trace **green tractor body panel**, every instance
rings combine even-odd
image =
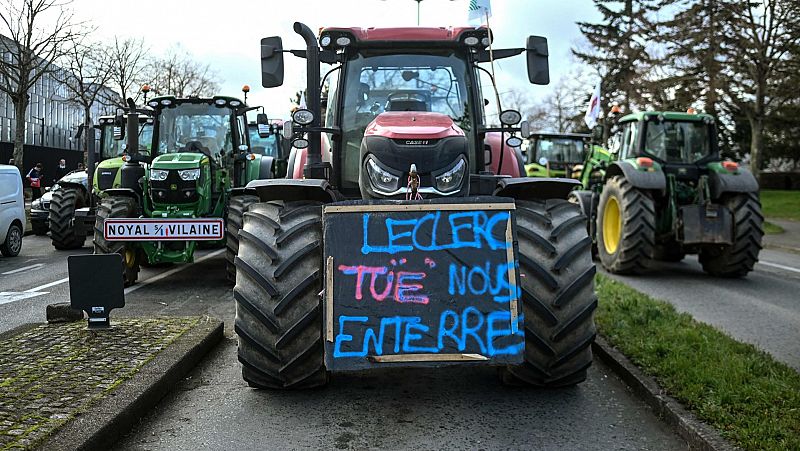
[[[105,189],[120,187],[120,175],[119,170],[124,163],[122,157],[117,157],[100,161],[94,174],[93,185],[93,190],[96,196],[102,196]],[[102,184],[99,180],[103,180]]]
[[[614,160],[614,156],[607,150],[599,145],[593,144],[584,164],[580,171],[580,181],[585,190],[592,190],[594,185],[601,183],[605,178],[605,171],[609,164]]]

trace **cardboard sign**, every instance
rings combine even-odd
[[[326,273],[325,290],[325,359],[327,368],[334,371],[357,370],[390,364],[408,366],[434,366],[470,362],[501,364],[521,363],[524,346],[523,325],[518,304],[518,274],[515,257],[514,203],[511,199],[473,198],[469,201],[440,199],[412,203],[389,201],[335,203],[324,207],[323,219]]]
[[[112,309],[125,307],[122,256],[118,254],[96,254],[94,255],[76,255],[68,257],[68,263],[70,298],[72,308],[85,311],[88,315],[88,325],[90,329],[110,327],[110,320],[109,316]]]
[[[108,241],[210,241],[221,240],[224,236],[224,222],[222,218],[199,219],[155,219],[133,218],[109,218],[104,221],[104,238]]]

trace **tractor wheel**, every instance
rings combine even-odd
[[[650,268],[654,256],[655,238],[655,205],[649,193],[633,187],[624,177],[614,176],[607,180],[600,197],[597,219],[597,244],[600,261],[609,272],[621,274],[634,274],[643,272]]]
[[[251,195],[240,195],[230,199],[226,221],[226,279],[234,284],[236,280],[236,269],[234,261],[238,251],[239,242],[238,235],[240,229],[242,228],[243,216],[250,205],[259,202],[259,197]]]
[[[117,253],[121,255],[123,260],[123,278],[124,286],[128,286],[132,285],[136,282],[140,268],[139,261],[139,252],[135,249],[131,243],[116,241],[106,241],[104,237],[104,222],[106,218],[133,218],[136,210],[136,203],[135,199],[128,197],[119,197],[109,196],[102,200],[97,210],[94,234],[94,254],[108,254]]]
[[[761,242],[763,234],[763,218],[759,199],[757,193],[743,193],[726,196],[721,202],[733,213],[734,229],[732,245],[710,249],[705,249],[700,252],[699,259],[704,271],[712,275],[722,277],[743,277],[752,270],[754,265],[758,260],[758,256],[762,247]]]
[[[508,384],[525,384],[543,387],[564,387],[582,382],[592,361],[591,345],[596,335],[593,314],[598,302],[594,290],[594,277],[596,270],[590,255],[591,240],[587,234],[584,216],[576,205],[563,200],[552,199],[545,202],[516,201],[516,217],[521,289],[521,302],[524,316],[525,360],[522,365],[505,367],[500,370],[503,381]]]
[[[597,248],[597,244],[594,230],[596,222],[594,219],[596,215],[597,210],[598,196],[593,192],[589,199],[580,196],[575,190],[568,195],[568,202],[578,205],[581,211],[587,219],[587,231],[588,235],[592,240],[591,251],[591,255],[593,259],[597,258],[598,253]]]
[[[242,377],[251,387],[279,389],[305,389],[324,385],[329,381],[323,358],[322,307],[320,296],[323,276],[321,203],[316,202],[254,203],[244,215],[243,227],[239,233],[239,247],[235,262],[237,272],[234,293],[236,305],[235,331],[238,336],[238,358],[242,365]]]
[[[87,204],[84,193],[80,189],[73,187],[65,187],[54,191],[50,205],[49,216],[49,226],[50,234],[53,246],[59,250],[64,250],[77,249],[83,247],[86,237],[85,235],[76,233],[73,220],[76,209],[83,207]]]

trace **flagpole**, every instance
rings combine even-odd
[[[492,48],[493,40],[493,33],[489,24],[489,13],[487,9],[484,9],[486,21],[487,28],[489,35],[489,47],[490,65],[494,87],[495,89],[498,118],[501,112],[501,108],[499,92],[497,91],[495,71],[494,64],[493,52]]]

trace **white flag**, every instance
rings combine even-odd
[[[587,110],[585,114],[584,120],[587,126],[591,129],[595,127],[598,118],[601,110],[600,105],[601,89],[599,80],[596,85],[593,93],[590,99]]]
[[[483,24],[486,19],[492,15],[491,11],[491,7],[490,0],[470,0],[469,7],[468,20],[470,24],[477,23],[479,25]]]
[[[300,100],[299,108],[303,109],[307,109],[307,107],[305,91],[304,90]]]

